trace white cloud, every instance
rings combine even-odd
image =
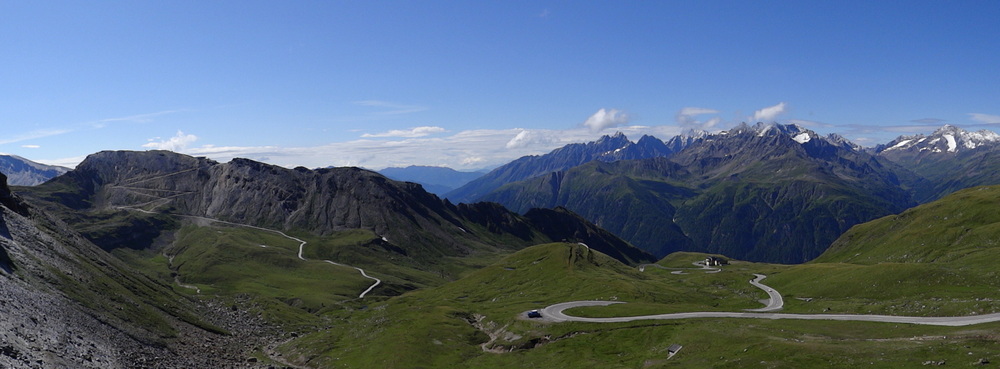
[[[41,147],[40,145],[32,145],[28,144],[30,145],[21,145],[22,148],[37,149]]]
[[[977,113],[968,113],[971,119],[982,123],[989,124],[1000,124],[1000,116],[996,115]]]
[[[188,145],[198,140],[197,136],[190,134],[185,134],[179,130],[175,136],[166,140],[154,141],[160,138],[152,139],[147,143],[141,146],[145,148],[157,150],[167,150],[177,152],[181,152],[185,150]]]
[[[541,131],[521,130],[516,136],[506,143],[505,147],[508,149],[513,149],[531,146],[532,145],[546,145],[558,140],[545,134]]]
[[[421,126],[406,130],[391,130],[386,132],[371,134],[367,133],[362,135],[361,137],[368,138],[391,137],[400,137],[407,138],[422,137],[437,133],[447,132],[447,130],[441,127],[431,126]]]
[[[619,126],[627,124],[629,121],[629,117],[627,114],[616,109],[607,110],[607,109],[602,108],[588,118],[583,124],[584,127],[588,127],[592,132],[599,132],[605,129]]]
[[[288,167],[303,166],[309,168],[332,166],[355,166],[377,169],[396,166],[419,165],[431,165],[446,166],[456,169],[480,169],[498,166],[523,156],[544,154],[571,143],[589,142],[598,139],[601,134],[593,132],[584,127],[563,130],[526,129],[468,130],[442,136],[404,138],[390,141],[363,138],[358,140],[306,147],[285,147],[267,146],[249,147],[204,145],[196,148],[188,147],[183,150],[185,154],[208,157],[224,163],[236,157],[265,161],[272,164]],[[680,129],[672,125],[651,127],[635,126],[622,126],[617,128],[634,140],[646,133],[664,139],[680,134]]]
[[[195,142],[205,139],[180,132],[171,139],[155,139],[142,146],[148,149],[163,149],[177,151],[196,156],[205,156],[220,162],[227,162],[237,157],[247,158],[287,167],[303,166],[309,168],[333,166],[356,166],[374,169],[396,166],[421,165],[445,166],[462,170],[475,170],[503,165],[522,156],[544,154],[568,144],[594,141],[601,136],[601,132],[592,132],[586,126],[562,130],[531,129],[527,130],[522,128],[469,130],[434,136],[401,138],[392,140],[361,138],[353,141],[329,143],[324,145],[300,147],[258,146],[223,146],[207,145],[193,146]],[[634,141],[646,133],[664,140],[680,133],[680,128],[674,125],[657,126],[621,126],[617,129]],[[74,167],[85,158],[81,157],[43,160],[36,160],[48,164]]]
[[[766,107],[756,111],[755,112],[752,120],[755,122],[765,122],[772,121],[779,115],[786,111],[786,102],[781,102],[776,105],[768,107]]]

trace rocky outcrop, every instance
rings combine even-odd
[[[141,274],[68,229],[65,224],[29,206],[5,186],[0,187],[0,312],[0,368],[176,368],[180,367],[263,368],[265,365],[249,366],[244,361],[255,347],[270,342],[268,331],[251,316],[232,317],[226,309],[193,301],[175,293],[168,287]]]

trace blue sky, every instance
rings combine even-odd
[[[58,1],[36,2],[0,0],[0,151],[47,163],[71,166],[96,151],[166,149],[225,161],[238,156],[285,166],[362,166],[376,169],[413,164],[473,169],[495,166],[524,155],[544,153],[567,143],[588,141],[621,130],[634,140],[647,133],[665,139],[688,128],[727,129],[742,121],[762,120],[801,124],[820,133],[838,132],[864,146],[886,142],[901,134],[927,133],[946,123],[970,129],[1000,130],[1000,2],[992,1],[320,1]]]

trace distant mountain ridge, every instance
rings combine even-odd
[[[879,156],[906,168],[927,181],[927,190],[915,195],[915,199],[922,203],[935,200],[958,190],[975,186],[1000,184],[1000,134],[986,130],[972,132],[950,125],[945,125],[929,135],[901,136],[885,145],[878,146],[874,150]]]
[[[377,172],[393,180],[404,181],[417,183],[422,185],[426,191],[430,192],[442,197],[447,193],[473,180],[482,176],[484,172],[464,172],[445,167],[411,165],[407,167],[393,167],[382,169]]]
[[[984,147],[994,147],[1000,144],[1000,134],[987,130],[972,132],[950,125],[945,125],[928,136],[922,134],[907,136],[901,136],[886,144],[875,147],[875,152],[885,155],[893,154],[900,152],[920,153],[924,152],[935,153],[957,153]]]
[[[8,180],[8,184],[14,186],[31,186],[40,184],[66,172],[70,170],[69,168],[42,164],[14,155],[0,154],[0,172],[6,175]]]
[[[455,202],[470,202],[480,198],[495,189],[505,184],[535,177],[552,172],[564,170],[595,160],[608,162],[613,161],[654,157],[669,155],[672,151],[663,141],[647,135],[632,143],[623,133],[619,132],[612,136],[604,136],[593,142],[578,144],[570,144],[554,150],[548,154],[537,156],[525,156],[493,170],[486,174],[447,194],[448,199]]]

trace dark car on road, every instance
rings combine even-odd
[[[528,312],[527,315],[530,318],[541,318],[541,313],[537,310],[532,310]]]

